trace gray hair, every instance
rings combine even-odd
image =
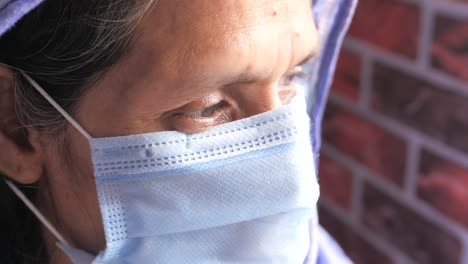
[[[0,38],[0,64],[8,65],[14,71],[16,82],[15,92],[16,98],[16,112],[23,127],[18,128],[20,133],[27,133],[26,126],[35,126],[45,138],[56,140],[60,143],[66,143],[63,131],[67,125],[66,121],[19,73],[18,69],[25,71],[43,87],[49,95],[69,113],[73,115],[79,106],[79,100],[90,86],[98,81],[103,74],[129,54],[136,35],[134,30],[138,23],[157,0],[46,0],[36,9],[21,20],[15,27]],[[1,179],[3,177],[0,172],[0,210],[5,213],[1,216],[0,263],[27,263],[31,256],[46,264],[47,254],[44,250],[40,227],[32,214],[9,190]],[[37,189],[29,186],[21,189],[31,200],[36,200]]]
[[[81,0],[77,1],[63,0],[47,0],[19,23],[10,31],[0,38],[0,63],[8,65],[13,69],[20,69],[26,72],[35,80],[64,108],[72,115],[77,110],[79,100],[84,94],[87,87],[98,81],[103,74],[128,54],[135,36],[134,29],[150,8],[158,0]],[[64,118],[44,100],[16,70],[16,103],[18,117],[24,127],[33,126],[39,130],[43,135],[56,136],[62,132],[67,124]]]

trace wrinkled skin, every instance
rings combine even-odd
[[[317,52],[317,36],[309,0],[160,0],[150,13],[136,28],[138,36],[129,55],[115,67],[105,74],[104,78],[90,89],[81,100],[79,110],[74,117],[93,137],[118,136],[168,130],[175,130],[191,133],[201,132],[214,126],[274,109],[288,102],[295,92],[292,78],[302,63]],[[30,148],[26,149],[7,133],[8,127],[16,122],[12,100],[13,77],[10,71],[0,66],[0,120],[11,120],[0,124],[0,170],[21,183],[39,182],[39,208],[74,247],[96,254],[105,248],[105,238],[98,204],[88,141],[71,126],[67,129],[68,157],[74,163],[70,166],[59,153],[55,144],[49,144],[32,128],[28,128]],[[68,259],[55,245],[55,238],[44,228],[44,234],[53,263],[68,263]]]

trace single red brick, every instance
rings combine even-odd
[[[410,4],[405,1],[391,0],[360,0],[356,12],[354,19],[349,32],[352,36],[369,42],[385,50],[412,58],[416,58],[418,45],[420,11],[416,5]]]
[[[431,205],[449,217],[463,225],[468,226],[468,169],[462,166],[446,160],[426,151],[422,155],[421,166],[420,171],[421,175],[418,181],[418,193],[419,197],[426,201]]]
[[[360,94],[360,83],[361,63],[359,57],[347,50],[342,50],[339,59],[334,80],[332,87],[333,92],[340,94],[354,101],[358,101]]]
[[[451,263],[460,263],[461,247],[461,242],[445,229],[432,223],[429,219],[426,219],[388,196],[381,191],[369,184],[366,184],[363,199],[363,222],[372,230],[414,259],[418,263],[430,264]]]
[[[334,202],[341,207],[350,211],[351,207],[352,184],[353,180],[352,173],[337,162],[327,156],[323,154],[320,157],[319,176],[320,182],[321,194]]]
[[[372,100],[373,108],[377,111],[426,134],[454,148],[468,153],[468,120],[467,116],[468,110],[468,97],[450,92],[446,89],[440,89],[427,82],[414,77],[406,73],[381,65],[376,65],[374,69]]]
[[[435,68],[439,69],[464,81],[468,82],[468,19],[462,20],[458,20],[442,16],[436,17],[434,40],[432,46],[432,63]]]
[[[319,215],[320,223],[337,241],[349,257],[357,264],[390,264],[394,263],[390,257],[376,248],[347,225],[335,217],[326,209],[322,207],[319,207]]]
[[[406,148],[406,143],[401,139],[387,132],[378,126],[355,114],[346,111],[331,103],[327,106],[324,122],[323,131],[324,139],[331,144],[347,155],[366,166],[371,170],[384,177],[397,185],[402,186],[404,179]]]

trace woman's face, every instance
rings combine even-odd
[[[316,53],[317,35],[311,12],[310,0],[189,0],[160,0],[154,8],[137,27],[135,44],[127,57],[117,65],[86,93],[75,116],[77,121],[94,137],[118,136],[168,130],[176,130],[188,133],[198,133],[217,125],[268,111],[287,103],[295,93],[292,79],[301,69],[301,65]],[[67,160],[53,144],[39,143],[37,149],[43,154],[40,158],[40,208],[69,242],[78,248],[96,253],[105,248],[105,241],[97,197],[89,148],[86,139],[74,129],[70,127],[67,132]],[[55,250],[53,238],[46,232],[50,250]],[[55,255],[57,262],[64,256]],[[60,254],[59,249],[51,254]]]

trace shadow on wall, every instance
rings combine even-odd
[[[355,18],[341,54],[331,95],[325,116],[323,132],[324,139],[319,176],[322,190],[321,210],[321,222],[337,239],[356,263],[433,263],[468,264],[468,0],[360,0]]]

